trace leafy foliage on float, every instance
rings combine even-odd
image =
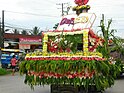
[[[45,60],[40,61],[35,61],[29,60],[31,61],[24,61],[20,66],[20,70],[21,74],[26,74],[25,83],[29,84],[31,86],[38,85],[55,84],[68,84],[78,86],[76,85],[80,86],[84,85],[86,89],[88,85],[93,85],[95,84],[97,88],[97,90],[103,90],[107,88],[112,86],[114,83],[114,79],[119,71],[118,67],[116,65],[112,64],[105,60],[106,61],[93,61],[95,60],[89,61],[78,60],[76,61],[64,61],[60,60],[56,61],[52,60],[47,61]]]

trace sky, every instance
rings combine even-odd
[[[1,10],[0,18],[2,15],[2,10],[4,10],[5,20],[5,26],[8,26],[14,28],[18,28],[18,29],[22,28],[31,29],[36,26],[40,28],[42,30],[47,30],[52,29],[55,24],[61,21],[61,4],[64,3],[64,7],[71,6],[75,6],[74,1],[75,0],[0,0],[0,12]],[[94,31],[98,31],[99,30],[98,28],[102,14],[104,14],[106,23],[108,22],[106,21],[112,18],[112,23],[111,27],[112,29],[116,29],[117,31],[116,35],[121,37],[124,38],[123,33],[124,35],[124,11],[123,13],[124,8],[124,4],[123,0],[89,0],[88,5],[92,6],[89,12],[90,13],[95,13],[97,17],[97,18],[93,26]],[[71,8],[69,12],[70,13],[74,13]],[[63,9],[66,10],[66,8]]]

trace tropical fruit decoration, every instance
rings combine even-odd
[[[115,64],[111,64],[110,60],[103,53],[105,49],[104,44],[107,44],[105,40],[97,35],[96,35],[92,29],[92,26],[96,17],[95,14],[83,12],[82,10],[86,8],[82,7],[84,8],[79,8],[77,7],[85,6],[88,2],[88,0],[75,0],[76,6],[74,11],[76,11],[81,10],[79,14],[76,14],[63,16],[61,21],[57,29],[58,30],[50,31],[42,33],[42,52],[38,52],[28,53],[25,58],[25,61],[21,63],[20,68],[21,75],[22,74],[26,74],[25,79],[25,83],[26,83],[32,87],[35,85],[46,85],[46,84],[50,85],[54,84],[63,85],[84,86],[87,90],[89,85],[95,85],[97,90],[101,91],[107,88],[112,86],[114,83],[114,79],[118,71],[118,69]]]

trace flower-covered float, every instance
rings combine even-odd
[[[109,58],[105,57],[107,56],[101,53],[106,52],[104,51],[100,52],[101,48],[107,49],[104,47],[98,47],[100,46],[104,46],[104,44],[108,44],[109,42],[100,37],[96,35],[92,29],[92,26],[96,17],[94,13],[87,13],[90,8],[90,6],[88,5],[84,5],[89,1],[87,0],[75,0],[75,3],[78,5],[72,9],[77,12],[76,13],[76,14],[69,15],[63,16],[63,17],[57,29],[53,31],[44,32],[43,35],[43,47],[42,52],[38,52],[28,53],[25,58],[25,61],[21,63],[20,68],[20,72],[26,75],[25,79],[25,83],[29,84],[32,88],[34,84],[35,85],[47,85],[45,84],[52,85],[63,85],[67,87],[67,85],[75,87],[75,93],[81,92],[84,88],[88,92],[89,87],[94,86],[97,91],[101,91],[109,87],[114,84],[114,77],[116,76],[117,72],[117,67],[113,64],[110,63]],[[56,93],[60,93],[61,89],[59,90],[57,86],[56,88],[58,92],[54,92]],[[54,93],[53,89],[51,93]]]

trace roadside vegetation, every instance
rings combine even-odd
[[[1,68],[0,69],[0,76],[4,75],[9,74],[12,72],[5,69]]]

